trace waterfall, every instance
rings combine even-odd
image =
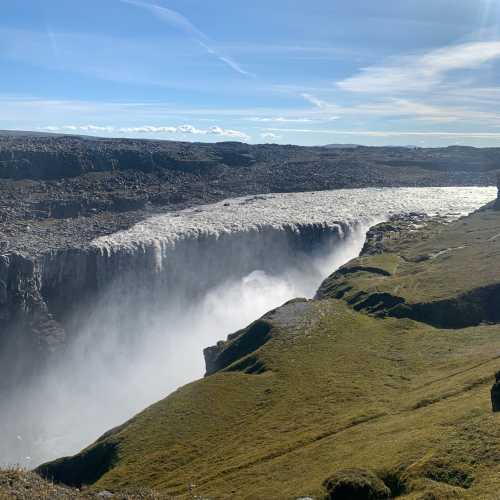
[[[22,317],[21,336],[2,331],[0,339],[16,339],[8,350],[4,342],[0,349],[4,384],[0,422],[0,463],[19,463],[29,467],[60,456],[71,454],[155,401],[204,374],[203,348],[218,341],[293,297],[312,297],[322,280],[341,265],[359,254],[368,228],[393,214],[415,211],[454,217],[470,212],[494,198],[494,188],[429,188],[425,189],[375,189],[277,195],[236,199],[174,213],[160,214],[124,231],[100,238],[84,248],[57,249],[40,256],[5,256],[0,263],[0,281],[6,282],[3,313],[16,309],[10,320]]]

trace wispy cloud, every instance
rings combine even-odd
[[[475,139],[493,139],[500,140],[500,132],[459,132],[437,131],[391,131],[349,130],[327,129],[296,129],[274,128],[267,128],[272,132],[286,132],[335,135],[340,136],[376,137],[386,138],[395,137],[427,137]]]
[[[312,104],[321,111],[325,113],[335,113],[341,116],[377,117],[382,118],[392,117],[393,118],[412,118],[420,121],[437,122],[457,122],[463,120],[473,120],[480,121],[491,124],[500,124],[500,113],[495,111],[488,111],[455,106],[440,106],[403,98],[387,97],[380,101],[364,103],[351,106],[341,106],[320,99],[310,94],[303,94],[302,97]]]
[[[310,118],[308,117],[285,117],[281,116],[273,117],[252,117],[246,119],[249,121],[260,123],[314,123],[334,121],[340,118],[339,116],[324,116],[316,114],[316,116]]]
[[[324,101],[309,93],[301,93],[302,97],[311,104],[312,104],[319,109],[327,112],[336,111],[341,109],[340,107],[334,104]]]
[[[426,91],[439,84],[443,83],[448,73],[452,71],[475,69],[488,62],[500,58],[500,41],[486,41],[484,42],[473,42],[443,47],[418,56],[411,55],[398,57],[384,65],[367,67],[362,69],[359,74],[353,76],[337,82],[337,86],[341,89],[349,92],[372,93],[387,93],[417,91]]]
[[[49,132],[74,133],[83,132],[81,133],[132,134],[172,134],[195,135],[211,135],[245,141],[250,140],[250,136],[243,132],[237,130],[227,129],[217,126],[213,126],[207,129],[201,129],[191,125],[169,126],[156,126],[122,127],[94,125],[76,125],[50,126],[38,127],[38,130]]]
[[[159,99],[148,101],[111,101],[49,99],[37,96],[0,94],[0,121],[17,121],[21,119],[31,121],[36,126],[47,123],[65,123],[68,116],[73,116],[73,120],[82,123],[101,123],[105,120],[115,124],[126,124],[132,115],[135,123],[193,122],[203,121],[223,125],[228,121],[235,122],[241,121],[248,125],[248,117],[263,118],[267,124],[270,117],[295,118],[308,118],[312,120],[325,121],[325,115],[314,109],[306,109],[302,106],[292,108],[254,107],[228,107],[186,106]],[[245,128],[242,124],[234,128]]]
[[[206,38],[206,36],[199,30],[183,15],[171,9],[153,3],[145,2],[141,0],[119,0],[123,3],[136,6],[147,10],[157,17],[173,26],[178,28],[196,38]]]
[[[309,123],[314,121],[309,118],[296,118],[290,117],[292,118],[284,117],[252,117],[247,119],[250,121],[262,123]]]
[[[215,57],[220,61],[239,74],[250,77],[254,77],[254,74],[243,69],[241,65],[214,47],[212,42],[208,36],[200,30],[187,18],[180,13],[166,7],[140,0],[119,0],[123,3],[141,8],[149,12],[160,20],[182,31],[193,39],[209,54]]]

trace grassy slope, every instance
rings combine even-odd
[[[331,276],[336,287],[343,282],[352,288],[345,298],[353,297],[354,293],[361,290],[365,292],[386,292],[404,299],[410,304],[434,301],[446,299],[477,288],[500,283],[500,266],[493,265],[500,256],[500,211],[483,210],[447,226],[435,226],[407,237],[401,240],[395,232],[392,241],[386,242],[387,254],[368,256],[354,261],[368,268],[373,267],[389,271],[390,277],[368,272],[346,275],[343,281],[336,275]]]
[[[500,487],[500,416],[491,413],[489,392],[494,372],[500,368],[500,327],[494,324],[446,331],[408,319],[378,318],[354,311],[345,301],[329,298],[311,302],[289,322],[275,319],[269,341],[252,354],[266,370],[259,375],[227,370],[189,385],[149,408],[103,441],[116,444],[115,464],[94,486],[112,490],[141,485],[176,495],[186,495],[188,485],[193,484],[195,493],[214,498],[291,498],[322,495],[322,481],[337,470],[352,467],[397,471],[409,487],[405,498],[420,498],[424,492],[432,492],[439,497],[494,498]],[[376,259],[390,273],[399,273],[399,290],[418,298],[439,297],[497,279],[496,254],[500,241],[484,242],[500,231],[500,216],[488,211],[440,231],[434,230],[418,242],[419,249],[400,240],[392,249],[401,248],[406,259],[408,252],[435,252],[467,243],[467,250],[455,251],[419,264],[397,259],[405,264],[394,266],[394,255]],[[370,277],[381,287],[395,278],[378,274]],[[422,279],[418,278],[414,266],[421,266]],[[354,280],[356,273],[346,276]]]

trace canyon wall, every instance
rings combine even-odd
[[[157,240],[148,241],[131,246],[109,248],[96,244],[83,248],[62,249],[36,257],[15,253],[0,257],[0,352],[2,356],[2,385],[12,385],[14,380],[36,374],[41,365],[62,354],[74,331],[78,331],[93,309],[105,306],[111,311],[120,310],[119,320],[128,335],[134,335],[140,307],[143,314],[169,300],[169,295],[177,300],[194,299],[222,281],[241,277],[257,269],[273,274],[278,274],[291,266],[301,266],[301,259],[332,247],[338,239],[349,234],[352,228],[313,224],[309,226],[264,227],[236,233],[212,234],[180,239],[174,243]]]

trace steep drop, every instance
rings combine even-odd
[[[454,217],[471,211],[490,200],[494,190],[474,188],[424,189],[348,190],[324,193],[307,193],[245,198],[151,218],[127,231],[100,238],[87,247],[63,249],[38,256],[6,254],[1,268],[3,288],[1,313],[13,324],[13,329],[1,332],[6,377],[2,377],[6,412],[2,412],[0,425],[3,436],[0,461],[30,465],[58,456],[73,453],[107,429],[114,426],[181,385],[204,374],[202,348],[243,327],[271,309],[296,296],[312,297],[323,278],[360,252],[367,228],[394,213],[421,211]]]

